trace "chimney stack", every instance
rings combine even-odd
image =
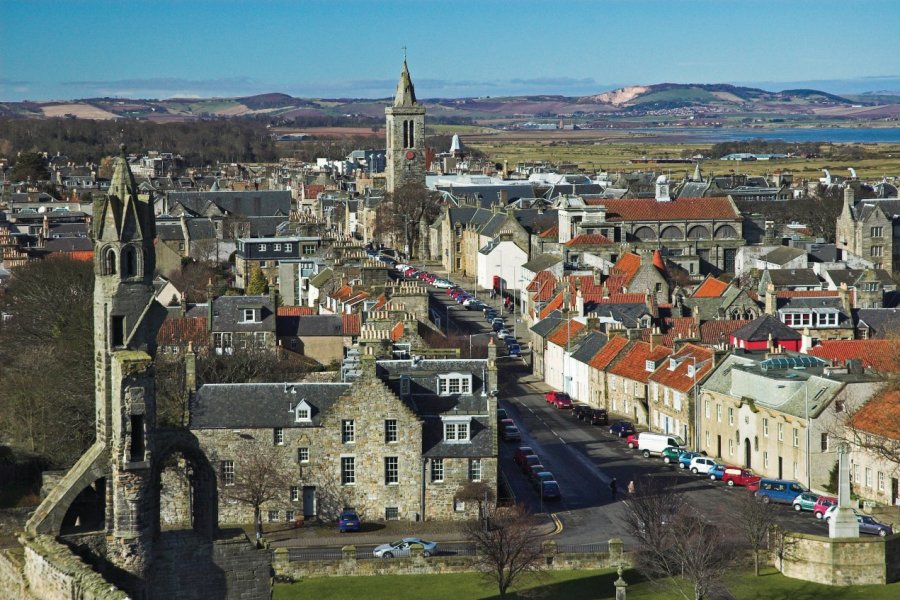
[[[853,306],[851,300],[851,294],[846,282],[842,282],[838,291],[838,294],[843,310],[847,316],[851,316]]]
[[[765,313],[774,316],[776,312],[777,304],[777,300],[775,288],[774,284],[769,283],[766,289],[765,300]]]

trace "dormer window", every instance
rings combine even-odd
[[[444,396],[449,395],[471,394],[472,386],[472,374],[451,373],[447,374],[438,375],[438,395]]]
[[[301,400],[301,402],[296,406],[295,411],[295,422],[300,423],[311,423],[311,407],[305,400]]]
[[[448,443],[465,443],[470,441],[470,419],[467,417],[463,418],[444,418],[444,441]]]
[[[265,252],[267,249],[267,245],[265,244],[258,244],[258,250],[261,252]]]
[[[251,308],[242,308],[243,316],[242,322],[247,323],[256,323],[260,322],[259,315],[259,309]]]
[[[653,360],[646,360],[645,363],[645,370],[648,372],[652,372],[656,370],[656,362]]]

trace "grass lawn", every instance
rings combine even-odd
[[[490,599],[499,597],[495,587],[487,582],[477,573],[439,575],[411,575],[328,578],[310,578],[291,584],[276,584],[274,595],[275,600],[287,600],[313,598],[320,600],[387,598],[394,600],[419,600],[426,596],[429,600]],[[751,572],[738,575],[728,582],[729,591],[738,599],[833,600],[891,600],[900,597],[900,583],[887,586],[864,586],[848,588],[838,588],[785,578],[773,570],[756,577]],[[615,571],[605,570],[557,571],[542,574],[540,580],[529,580],[516,588],[516,592],[508,595],[510,599],[538,598],[576,600],[611,598],[615,596],[613,583],[617,577]],[[636,572],[626,571],[623,578],[630,583],[627,591],[629,600],[666,600],[680,598],[663,587],[641,580]]]

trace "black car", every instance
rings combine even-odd
[[[572,416],[577,419],[581,420],[585,420],[588,416],[592,410],[590,406],[586,404],[578,403],[573,406],[572,411]]]
[[[607,410],[605,409],[592,408],[589,412],[590,413],[583,418],[592,425],[606,425],[609,423]]]
[[[498,408],[496,412],[497,412],[497,417],[498,421],[509,418],[508,415],[507,411],[503,408]]]

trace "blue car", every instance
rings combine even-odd
[[[712,480],[721,481],[723,477],[726,467],[726,465],[722,464],[716,464],[713,468],[708,471],[709,478]]]
[[[360,520],[355,510],[349,509],[345,509],[340,515],[338,520],[339,530],[342,534],[349,531],[360,531]]]
[[[628,421],[616,421],[610,426],[609,433],[617,436],[623,438],[635,433],[634,425]]]
[[[796,497],[805,492],[810,491],[795,481],[762,478],[759,483],[756,496],[761,497],[765,503],[774,502],[787,504],[791,504]]]
[[[690,465],[692,459],[697,456],[701,456],[701,453],[693,452],[686,451],[681,453],[678,458],[678,466],[682,469],[688,469]]]

